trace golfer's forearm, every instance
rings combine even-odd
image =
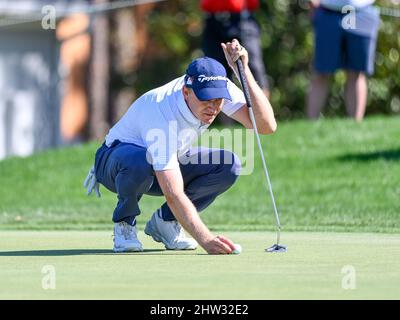
[[[272,133],[276,131],[277,125],[272,107],[268,99],[260,87],[257,83],[253,75],[248,66],[244,68],[245,72],[245,75],[249,88],[253,109],[258,130],[260,134],[268,134]]]
[[[182,194],[171,196],[173,197],[167,197],[167,202],[175,217],[185,230],[190,233],[193,237],[202,247],[204,243],[212,240],[214,237],[207,227],[202,221],[195,207],[188,197],[183,193]]]

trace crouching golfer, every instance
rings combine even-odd
[[[98,187],[98,182],[118,195],[118,202],[113,214],[114,230],[114,252],[143,251],[142,244],[137,238],[136,217],[141,213],[138,203],[143,195],[163,195],[167,201],[155,211],[145,227],[145,233],[158,242],[162,242],[167,249],[184,250],[196,249],[198,243],[210,254],[229,254],[235,249],[232,241],[222,235],[214,236],[202,221],[198,213],[210,205],[216,198],[232,186],[240,173],[241,164],[236,155],[229,151],[204,148],[192,148],[191,145],[206,128],[212,123],[221,111],[241,123],[247,128],[253,128],[243,92],[232,82],[226,78],[226,70],[220,63],[213,59],[206,57],[194,60],[188,67],[186,74],[160,87],[145,93],[133,103],[126,113],[109,131],[102,146],[96,151],[94,167],[86,180],[95,182],[86,184],[89,193]],[[229,66],[237,73],[235,61],[241,56],[252,99],[257,126],[261,134],[273,133],[277,126],[270,103],[256,82],[248,66],[248,54],[235,38],[233,41],[221,44]],[[194,238],[186,237],[184,229]],[[216,164],[212,159],[219,159]]]

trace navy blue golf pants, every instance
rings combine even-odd
[[[139,201],[144,194],[158,196],[163,196],[152,166],[146,159],[146,149],[130,143],[122,143],[117,140],[109,148],[104,144],[97,150],[95,160],[95,171],[97,180],[109,190],[118,194],[118,202],[113,214],[113,222],[125,221],[133,226],[136,222],[135,217],[140,214]],[[213,202],[217,196],[229,189],[239,176],[241,167],[239,158],[232,152],[220,149],[212,149],[201,147],[191,149],[185,154],[186,159],[180,163],[180,169],[183,177],[185,193],[199,212],[203,210]],[[167,221],[175,220],[174,215],[166,202],[161,206],[163,219]]]

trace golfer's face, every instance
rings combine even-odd
[[[204,101],[200,101],[196,96],[193,90],[187,89],[185,93],[185,97],[188,105],[194,115],[202,122],[206,124],[211,124],[215,119],[217,115],[221,112],[224,100],[223,98],[216,99]]]

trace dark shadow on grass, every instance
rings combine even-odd
[[[71,249],[67,250],[40,250],[18,251],[10,251],[0,252],[0,258],[5,256],[9,257],[14,256],[14,257],[23,256],[64,256],[87,255],[161,255],[161,253],[164,255],[185,254],[189,254],[186,252],[184,253],[177,251],[161,249],[146,249],[142,252],[116,253],[109,249]],[[194,253],[193,254],[199,255],[200,254]]]
[[[337,157],[337,160],[342,161],[361,161],[365,162],[370,161],[380,160],[382,159],[386,161],[400,161],[400,149],[392,149],[390,150],[385,150],[373,152],[365,153],[361,153],[347,154]]]

